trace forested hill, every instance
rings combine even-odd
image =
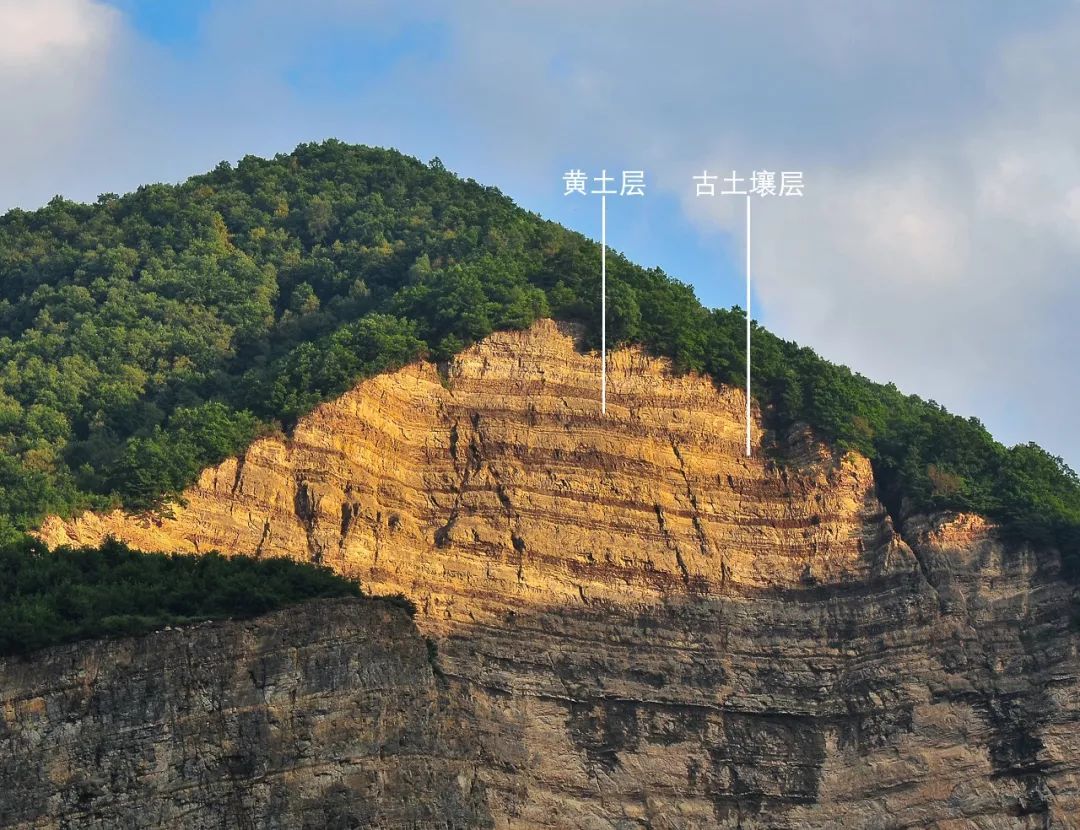
[[[284,428],[319,401],[338,395],[363,377],[426,355],[444,357],[498,328],[522,328],[541,316],[580,320],[595,334],[599,329],[599,252],[596,243],[517,207],[498,191],[395,152],[329,141],[268,160],[250,157],[175,186],[149,185],[127,196],[104,195],[92,206],[56,199],[37,212],[11,211],[0,219],[0,519],[7,532],[30,526],[46,513],[121,504],[151,506],[191,482],[200,468],[239,450],[261,431]],[[1005,449],[978,422],[949,415],[940,407],[867,380],[759,329],[754,336],[755,391],[773,428],[806,421],[820,433],[870,456],[892,509],[958,508],[976,510],[1001,520],[1010,531],[1038,543],[1055,541],[1071,552],[1080,551],[1080,483],[1063,463],[1032,444]],[[704,370],[723,382],[741,382],[743,311],[703,309],[690,288],[663,273],[608,255],[609,338],[643,343],[687,369]]]

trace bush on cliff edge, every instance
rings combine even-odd
[[[327,568],[280,558],[257,559],[240,556],[141,553],[111,539],[99,548],[61,548],[51,552],[42,542],[25,537],[0,545],[0,654],[23,654],[49,645],[89,638],[134,635],[171,625],[211,619],[250,617],[314,598],[360,596],[359,585],[335,574]]]

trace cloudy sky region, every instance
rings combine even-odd
[[[271,154],[326,137],[394,147],[503,189],[520,204],[598,237],[596,202],[562,196],[562,171],[645,168],[650,186],[645,200],[615,200],[609,211],[609,240],[632,258],[692,283],[706,304],[742,303],[742,205],[734,199],[696,199],[691,177],[702,170],[802,169],[807,183],[803,199],[759,200],[754,213],[755,316],[774,331],[869,375],[980,418],[1005,443],[1035,440],[1080,468],[1080,436],[1074,428],[1080,339],[1080,3],[1049,0],[1021,3],[837,0],[825,3],[752,0],[711,3],[628,0],[464,0],[452,3],[363,0],[0,0],[0,208],[39,206],[57,193],[84,200],[151,181],[175,181],[246,154]]]

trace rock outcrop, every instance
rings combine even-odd
[[[123,640],[83,643],[49,649],[27,658],[0,659],[0,827],[114,830],[121,828],[265,828],[320,830],[327,828],[408,828],[439,830],[491,827],[476,763],[476,744],[459,726],[454,704],[437,681],[427,645],[403,608],[386,600],[320,600],[245,622],[206,623]]]
[[[290,439],[262,438],[243,456],[207,470],[168,516],[87,515],[73,521],[49,520],[41,530],[49,544],[97,543],[110,534],[144,550],[210,550],[311,559],[359,579],[371,593],[404,593],[418,605],[417,625],[438,643],[440,669],[478,751],[485,806],[499,828],[923,827],[992,828],[1080,827],[1080,662],[1072,615],[1075,589],[1060,578],[1056,552],[1007,545],[978,516],[913,517],[898,529],[878,499],[869,461],[833,451],[803,433],[763,447],[757,421],[753,457],[744,457],[743,394],[696,375],[675,376],[666,362],[629,349],[609,356],[608,414],[600,415],[598,357],[575,349],[572,330],[543,321],[527,331],[494,335],[441,368],[425,362],[368,381],[302,419]]]

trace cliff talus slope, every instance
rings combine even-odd
[[[51,543],[97,543],[109,534],[143,549],[241,552],[313,559],[359,579],[372,593],[404,593],[418,604],[417,625],[437,641],[446,690],[462,712],[459,728],[477,742],[486,805],[498,828],[904,827],[994,828],[1080,826],[1077,639],[1071,628],[1072,588],[1059,578],[1056,554],[1005,545],[978,517],[916,517],[897,529],[878,500],[870,463],[795,434],[781,441],[784,464],[772,463],[759,443],[750,459],[743,455],[743,394],[696,376],[674,376],[665,362],[628,349],[610,356],[607,416],[599,414],[598,358],[576,351],[571,330],[543,321],[527,331],[494,335],[442,368],[423,363],[370,380],[302,420],[290,439],[262,438],[244,456],[207,470],[169,517],[92,516],[46,522],[41,534]]]

